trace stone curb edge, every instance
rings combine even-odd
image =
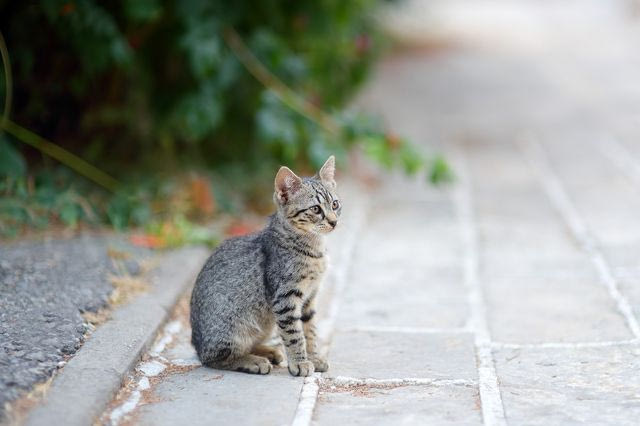
[[[153,287],[151,291],[138,296],[131,302],[114,310],[109,320],[98,328],[54,379],[44,398],[27,416],[24,424],[31,426],[62,424],[69,426],[84,426],[94,424],[121,386],[124,379],[153,341],[160,327],[164,324],[177,301],[193,282],[201,267],[209,254],[209,250],[201,248],[185,248],[162,255],[158,266],[152,273]]]

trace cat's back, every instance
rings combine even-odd
[[[205,264],[196,281],[196,286],[201,282],[205,282],[211,284],[222,282],[227,286],[235,282],[239,282],[248,278],[262,274],[264,266],[264,256],[262,250],[260,233],[231,238],[224,241],[216,248]]]

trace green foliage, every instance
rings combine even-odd
[[[0,133],[0,176],[2,176],[15,179],[24,176],[26,173],[26,164],[24,159],[12,144],[8,140],[8,139],[4,134]]]
[[[16,102],[12,118],[52,141],[64,141],[64,146],[84,158],[98,160],[117,176],[123,154],[134,164],[153,162],[167,157],[190,161],[196,158],[208,166],[231,160],[249,162],[267,159],[274,162],[309,161],[312,152],[326,151],[330,139],[317,133],[323,131],[291,111],[281,112],[283,106],[269,96],[269,91],[248,74],[224,41],[223,30],[234,27],[255,55],[279,78],[297,92],[323,109],[332,110],[343,105],[362,81],[379,50],[380,40],[372,15],[381,0],[275,2],[266,0],[256,1],[183,0],[179,1],[129,0],[110,2],[90,0],[40,0],[37,4],[17,2],[0,7],[0,20],[14,64]],[[38,28],[37,33],[24,28]],[[284,124],[281,136],[278,126]]]
[[[155,183],[141,186],[139,176],[165,171],[168,175],[189,165],[219,171],[229,164],[242,165],[247,177],[252,171],[286,163],[308,168],[320,166],[331,152],[341,158],[356,144],[385,167],[400,167],[413,174],[425,166],[425,160],[404,140],[387,136],[372,119],[340,110],[365,78],[383,43],[372,14],[384,0],[303,0],[289,2],[239,0],[231,3],[220,0],[126,0],[102,2],[95,0],[41,0],[34,2],[4,2],[0,7],[0,23],[12,61],[14,96],[11,119],[94,164],[127,184],[111,197],[100,194],[101,203],[92,211],[86,199],[97,196],[90,191],[82,192],[88,182],[55,181],[41,177],[51,172],[50,163],[31,149],[18,149],[4,135],[0,140],[0,190],[4,195],[0,207],[0,217],[10,217],[1,227],[47,224],[47,215],[71,226],[85,220],[107,220],[118,229],[146,223],[157,214],[149,204],[161,194],[161,186],[155,178],[141,180]],[[265,68],[302,98],[324,111],[339,125],[339,131],[331,133],[319,123],[282,103],[277,87],[266,87],[250,74],[224,37],[232,27]],[[447,164],[438,162],[434,180],[438,180]]]
[[[432,183],[437,184],[445,182],[449,182],[453,180],[455,176],[449,165],[445,159],[441,156],[436,156],[433,160],[430,169],[429,179]]]
[[[76,227],[80,221],[91,224],[99,223],[102,218],[93,206],[95,197],[88,196],[90,183],[86,182],[78,182],[70,170],[60,168],[53,170],[41,169],[33,175],[22,174],[3,178],[0,182],[0,236],[15,236],[23,227],[43,228],[56,223],[69,227]]]
[[[148,247],[162,249],[169,248],[173,248],[187,244],[196,244],[208,246],[212,248],[219,243],[220,236],[209,228],[197,225],[180,214],[167,221],[152,221],[144,227],[145,234],[137,237],[139,243]]]

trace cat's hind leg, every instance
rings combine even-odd
[[[271,362],[265,357],[252,354],[234,352],[232,347],[224,345],[224,348],[204,351],[200,357],[203,364],[212,368],[242,372],[254,374],[268,374],[271,370]]]
[[[220,336],[216,339],[209,340],[206,345],[202,345],[198,354],[203,364],[212,368],[236,371],[255,374],[268,374],[271,370],[271,363],[267,358],[258,354],[253,354],[252,348],[257,346],[257,342],[261,342],[264,336],[247,333],[237,333],[234,335]]]
[[[253,374],[262,374],[262,375],[270,373],[272,366],[269,360],[266,357],[248,354],[225,362],[221,364],[221,368],[236,371]]]
[[[223,328],[223,331],[213,334],[212,338],[206,342],[199,354],[201,360],[204,365],[213,368],[236,371],[254,374],[268,374],[271,370],[272,366],[266,352],[255,352],[255,348],[261,347],[267,335],[267,328],[259,320],[253,317],[249,317]]]
[[[265,357],[269,360],[271,364],[275,365],[279,365],[285,359],[284,355],[282,351],[279,347],[269,346],[264,344],[260,344],[253,348],[251,352],[252,354],[260,356]]]

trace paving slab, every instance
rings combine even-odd
[[[637,425],[640,414],[640,377],[637,373],[640,368],[640,346],[564,349],[519,349],[501,350],[494,353],[497,372],[500,380],[502,397],[508,423],[515,425],[547,425],[551,424],[574,425]]]
[[[478,391],[475,386],[424,386],[338,387],[333,386],[329,383],[321,388],[313,421],[314,425],[400,425],[482,425],[482,420]]]
[[[440,213],[452,213],[452,196],[451,189],[448,185],[435,186],[431,184],[425,172],[419,172],[413,176],[408,176],[399,170],[388,172],[378,178],[375,189],[376,193],[371,216],[377,213],[380,218],[384,216],[383,212],[393,205],[394,208],[405,206],[410,203],[425,203],[426,209],[425,214],[433,218]],[[432,127],[421,123],[422,130],[426,134],[431,134]],[[429,138],[432,143],[437,144],[439,140],[436,134]],[[378,174],[374,168],[370,173]],[[439,147],[438,150],[445,149]]]
[[[475,355],[472,336],[467,333],[448,334],[444,333],[424,334],[416,334],[385,332],[353,331],[349,332],[338,332],[334,335],[329,356],[330,370],[326,374],[328,378],[341,376],[357,378],[370,378],[381,379],[404,378],[455,379],[477,380]]]
[[[290,423],[295,412],[303,382],[302,378],[291,376],[285,366],[275,367],[269,375],[263,376],[214,369],[202,366],[190,341],[191,333],[188,316],[188,298],[184,297],[175,309],[170,321],[156,338],[154,343],[130,376],[125,385],[100,419],[101,424],[173,425],[187,423],[195,425],[225,424],[242,425],[274,425]],[[146,380],[148,385],[140,387]]]
[[[483,224],[484,222],[507,223],[517,229],[517,222],[533,225],[547,225],[548,229],[558,230],[562,225],[558,214],[552,207],[537,182],[531,182],[526,185],[513,188],[494,188],[489,186],[485,188],[475,187],[473,196],[474,206],[478,223]],[[479,176],[477,180],[484,180]]]
[[[603,284],[594,277],[583,277],[579,276],[494,278],[484,281],[488,311],[488,319],[493,339],[501,342],[522,343],[606,341],[631,339],[633,336],[626,326],[625,319],[618,311],[616,305]]]
[[[360,245],[369,247],[373,250],[363,251],[357,251],[352,261],[354,269],[374,267],[400,269],[435,266],[446,266],[453,267],[460,264],[459,254],[461,249],[459,242],[454,239],[458,234],[458,230],[452,226],[446,229],[442,228],[438,231],[431,231],[428,237],[420,238],[413,234],[413,240],[403,241],[401,235],[393,234],[363,235],[359,241]]]
[[[622,146],[623,154],[627,155],[627,160],[636,163],[640,163],[640,144],[636,143],[640,134],[640,125],[631,117],[635,116],[636,112],[632,110],[628,110],[623,113],[617,112],[609,116],[608,121],[611,131],[607,134]]]
[[[481,220],[478,227],[480,251],[488,257],[504,257],[519,256],[525,258],[539,258],[554,259],[558,261],[567,260],[571,261],[581,258],[587,258],[585,254],[564,230],[557,227],[552,223],[546,224],[532,224],[524,221],[512,220]]]
[[[400,269],[429,265],[459,265],[459,255],[461,251],[461,242],[455,215],[449,201],[439,202],[413,202],[395,203],[393,209],[380,210],[373,205],[365,228],[358,239],[358,246],[353,261],[354,270],[376,266]]]
[[[478,191],[478,196],[487,195],[515,194],[529,193],[539,191],[535,178],[529,169],[525,160],[517,149],[514,133],[509,133],[505,135],[501,132],[496,135],[481,133],[482,137],[477,140],[463,141],[465,150],[467,154],[467,165],[473,191]],[[544,202],[540,207],[544,209]]]
[[[640,318],[640,274],[636,272],[632,275],[628,275],[624,277],[618,279],[618,284],[621,292],[627,299],[636,317],[636,318]],[[640,264],[636,265],[640,266]]]
[[[493,279],[494,277],[501,278],[507,277],[512,278],[531,277],[548,278],[574,277],[578,276],[593,277],[594,271],[592,262],[586,256],[577,256],[569,258],[557,259],[543,256],[533,257],[526,257],[516,254],[499,256],[482,253],[480,259],[479,273],[482,281]]]
[[[628,339],[632,337],[606,288],[599,278],[589,257],[570,233],[561,216],[555,211],[531,169],[523,162],[522,155],[516,147],[493,142],[472,148],[469,162],[475,186],[481,189],[474,191],[481,267],[479,278],[486,292],[487,311],[492,337],[500,341],[526,343]],[[548,265],[553,265],[556,271],[551,271]],[[502,180],[513,183],[505,185]],[[540,263],[545,266],[538,269]]]
[[[640,242],[631,242],[629,243],[610,245],[601,245],[601,249],[606,260],[613,270],[627,276],[632,274],[640,277]]]
[[[510,276],[519,275],[534,276],[570,273],[587,277],[596,275],[594,267],[588,256],[579,246],[569,233],[567,228],[559,226],[557,217],[545,224],[539,222],[533,223],[528,221],[510,218],[497,219],[480,216],[478,220],[478,240],[481,276],[483,280],[488,276]]]
[[[288,424],[292,421],[297,405],[303,380],[290,376],[285,367],[275,371],[268,376],[251,375],[233,372],[222,372],[204,367],[199,367],[180,374],[170,374],[155,387],[148,397],[154,403],[141,406],[134,418],[136,424],[166,426],[182,424],[197,425],[225,424],[232,425],[269,425]]]
[[[433,200],[425,201],[416,200],[394,201],[387,209],[379,208],[378,203],[374,203],[368,216],[368,227],[378,232],[384,233],[389,232],[398,232],[402,235],[413,236],[417,238],[426,236],[431,232],[454,224],[456,219],[454,207],[448,197],[439,197]],[[384,187],[375,191],[376,195],[381,193],[380,202],[385,203]]]
[[[419,327],[444,328],[464,328],[469,316],[468,303],[463,282],[461,268],[430,266],[407,268],[392,268],[373,265],[366,268],[355,268],[349,276],[337,322],[338,329],[374,326]]]
[[[605,161],[604,155],[598,148],[598,135],[592,135],[578,129],[565,130],[565,139],[562,144],[555,143],[560,136],[546,134],[540,138],[548,154],[549,161],[562,183],[589,230],[601,245],[635,244],[640,247],[640,224],[637,213],[640,209],[640,188],[627,178],[623,170],[610,161]]]
[[[472,184],[475,221],[477,226],[481,281],[495,277],[549,276],[575,274],[586,277],[595,276],[595,270],[589,258],[572,235],[563,220],[549,200],[540,183],[515,144],[513,134],[511,140],[500,134],[496,139],[489,138],[473,145],[465,145]]]

